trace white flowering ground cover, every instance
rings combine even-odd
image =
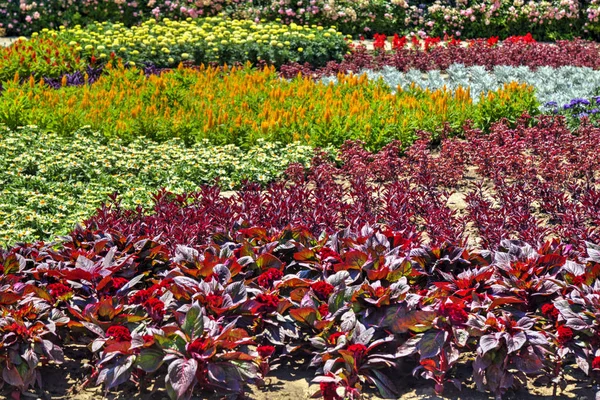
[[[151,204],[151,195],[162,188],[178,193],[197,190],[200,185],[214,183],[217,177],[224,191],[238,188],[243,180],[266,183],[281,175],[290,163],[297,162],[307,165],[312,157],[312,147],[295,144],[283,145],[276,143],[262,142],[246,151],[233,145],[212,146],[202,142],[188,147],[181,141],[175,139],[159,144],[141,137],[126,146],[118,140],[104,141],[102,135],[83,129],[67,137],[33,128],[24,128],[16,131],[0,130],[0,193],[0,243],[47,238],[52,234],[63,234],[85,219],[113,193],[118,192],[123,203],[129,207]]]

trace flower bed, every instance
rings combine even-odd
[[[13,131],[0,131],[0,202],[0,243],[40,239],[67,233],[78,222],[88,217],[113,193],[118,192],[124,206],[151,205],[151,195],[163,187],[176,192],[193,191],[205,184],[214,184],[217,179],[223,190],[238,188],[244,179],[265,184],[281,175],[289,163],[309,164],[313,149],[306,146],[259,142],[256,146],[243,150],[235,146],[211,146],[203,142],[188,147],[177,139],[158,144],[140,136],[128,145],[117,139],[107,141],[100,135],[86,129],[64,136],[29,128]]]
[[[447,123],[451,134],[458,133],[466,120],[472,120],[475,126],[487,129],[491,122],[504,118],[514,121],[524,110],[535,112],[537,105],[532,89],[524,85],[511,84],[482,96],[479,102],[473,103],[467,90],[459,89],[453,92],[445,90],[431,92],[416,88],[392,94],[385,84],[358,77],[340,77],[337,85],[326,85],[305,77],[288,81],[279,79],[273,67],[259,71],[246,68],[221,69],[203,67],[198,69],[178,69],[147,78],[137,69],[114,69],[97,80],[95,84],[81,87],[66,87],[56,90],[33,81],[25,85],[13,81],[5,84],[0,107],[0,122],[11,128],[31,124],[66,134],[88,124],[108,137],[119,137],[129,141],[140,135],[159,140],[178,137],[189,143],[207,139],[214,144],[252,145],[261,138],[284,143],[300,142],[314,146],[340,145],[347,139],[363,139],[370,148],[380,148],[394,139],[399,139],[408,144],[412,142],[418,129],[439,133]]]
[[[145,64],[150,63],[158,67],[169,67],[176,66],[183,61],[191,61],[198,65],[214,63],[219,64],[230,64],[262,61],[277,66],[287,62],[306,62],[316,66],[321,66],[332,60],[340,60],[349,49],[342,34],[333,28],[325,29],[316,26],[312,28],[293,24],[289,26],[278,23],[257,23],[247,20],[225,20],[221,17],[182,21],[173,21],[166,19],[160,22],[149,20],[140,25],[129,28],[120,23],[111,24],[106,22],[93,24],[84,28],[78,27],[57,31],[42,31],[42,36],[59,38],[80,51],[83,57],[89,59],[108,60],[112,54],[130,63]]]
[[[187,399],[200,391],[242,395],[249,383],[265,387],[272,365],[287,364],[290,359],[309,359],[324,399],[356,398],[369,386],[376,387],[383,398],[396,398],[398,391],[391,377],[408,376],[413,367],[418,377],[431,380],[438,394],[451,385],[462,385],[453,375],[458,366],[472,369],[472,379],[479,389],[499,397],[533,379],[541,385],[562,385],[565,367],[576,364],[591,377],[598,375],[598,292],[593,282],[598,278],[600,248],[589,244],[581,254],[556,241],[533,247],[521,241],[502,241],[498,250],[468,249],[447,245],[437,248],[419,247],[403,232],[368,227],[317,237],[300,227],[269,231],[260,227],[219,232],[209,244],[192,249],[182,242],[172,251],[158,238],[124,235],[117,230],[99,231],[76,230],[62,247],[39,244],[14,247],[0,253],[2,268],[0,283],[7,286],[0,297],[4,323],[0,325],[3,342],[2,381],[18,390],[25,390],[40,380],[38,362],[63,362],[62,341],[88,344],[93,353],[88,384],[102,384],[108,391],[133,380],[141,392],[149,384],[164,386],[171,399]]]
[[[428,47],[425,41],[418,41],[416,47],[412,42],[401,43],[391,51],[369,51],[363,46],[354,47],[341,63],[333,62],[322,68],[315,68],[308,64],[303,65],[296,63],[283,65],[280,69],[283,76],[288,77],[296,76],[300,72],[308,76],[321,77],[349,71],[357,72],[363,69],[380,69],[387,65],[403,72],[415,69],[423,71],[436,70],[446,71],[452,64],[462,64],[466,66],[481,66],[491,71],[497,66],[526,66],[534,70],[540,67],[550,67],[557,68],[565,66],[600,69],[600,62],[597,55],[600,51],[600,46],[596,43],[582,40],[564,41],[554,43],[502,42],[500,46],[496,40],[489,42],[489,38],[472,41],[452,44],[452,39],[441,46],[437,41]]]
[[[63,75],[69,75],[69,82],[82,84],[84,72],[95,75],[102,65],[121,61],[131,65],[160,70],[167,66],[202,64],[220,65],[229,64],[244,64],[249,61],[259,68],[265,65],[275,65],[283,77],[294,78],[299,73],[308,76],[321,77],[348,71],[357,72],[363,69],[378,70],[387,67],[392,67],[404,72],[414,69],[425,71],[446,70],[456,63],[468,66],[482,66],[489,70],[502,66],[526,66],[533,70],[543,67],[575,67],[600,68],[597,55],[600,51],[596,43],[579,40],[558,42],[554,44],[534,42],[526,36],[511,38],[499,43],[497,37],[464,41],[454,39],[428,38],[424,40],[396,36],[392,39],[383,37],[375,46],[380,47],[391,40],[393,51],[368,51],[362,46],[350,46],[350,51],[346,53],[347,45],[335,31],[298,27],[294,28],[275,24],[254,24],[248,21],[236,21],[222,27],[219,19],[206,18],[193,23],[167,21],[159,24],[151,22],[130,30],[121,25],[100,24],[84,29],[77,28],[55,32],[45,32],[27,42],[19,41],[0,52],[0,62],[3,66],[0,81],[13,80],[16,73],[25,81],[32,75],[35,79],[43,78],[47,81],[58,82]]]
[[[323,231],[331,233],[345,227],[357,230],[361,224],[382,224],[394,230],[401,230],[416,242],[438,247],[447,241],[459,245],[469,244],[495,249],[503,238],[519,239],[537,245],[553,237],[583,250],[585,241],[598,242],[600,221],[598,174],[600,167],[595,145],[600,138],[600,128],[582,125],[573,135],[562,119],[546,116],[530,127],[532,121],[525,116],[514,129],[500,123],[494,125],[489,134],[467,128],[464,139],[451,138],[443,140],[438,151],[432,153],[428,139],[422,138],[401,155],[399,143],[392,143],[378,153],[370,153],[354,142],[345,144],[338,155],[343,165],[339,168],[318,151],[310,169],[292,165],[283,180],[268,186],[266,190],[257,185],[250,185],[233,197],[223,197],[209,187],[196,194],[175,199],[164,194],[147,212],[131,211],[119,206],[105,208],[85,224],[103,230],[114,228],[127,235],[160,236],[166,240],[173,223],[179,220],[190,225],[185,231],[179,231],[177,239],[193,246],[204,244],[210,231],[228,230],[242,222],[245,227],[259,226],[276,230],[300,225],[316,235]]]
[[[514,82],[528,85],[534,88],[536,97],[540,104],[543,111],[550,110],[543,105],[551,101],[558,104],[566,104],[572,99],[592,96],[597,94],[600,89],[600,71],[588,68],[565,66],[559,68],[543,67],[532,70],[527,67],[496,66],[490,72],[482,66],[476,66],[466,67],[460,64],[453,64],[445,71],[429,71],[425,74],[419,70],[411,70],[406,73],[401,72],[392,67],[385,67],[376,71],[367,69],[359,71],[358,75],[365,74],[371,80],[382,80],[392,91],[399,87],[403,90],[408,90],[413,86],[434,91],[444,88],[455,90],[460,87],[469,88],[473,101],[478,101],[482,94],[497,90],[507,84]],[[337,82],[336,76],[320,78],[324,83]]]
[[[172,399],[186,399],[199,390],[241,394],[248,384],[266,386],[271,367],[304,358],[313,368],[322,398],[358,397],[359,391],[371,386],[390,399],[399,393],[390,377],[415,374],[431,381],[438,393],[457,382],[454,374],[458,366],[472,370],[472,384],[497,397],[529,381],[542,385],[562,384],[566,367],[576,365],[593,380],[599,371],[596,279],[600,270],[600,221],[597,144],[600,139],[600,128],[582,126],[573,136],[562,120],[544,117],[533,128],[524,116],[515,128],[499,123],[487,134],[468,128],[465,139],[443,139],[439,152],[431,153],[429,139],[423,137],[401,156],[399,143],[392,143],[377,154],[367,152],[357,143],[346,143],[340,153],[341,167],[318,150],[309,169],[296,164],[288,168],[285,179],[263,188],[250,183],[232,197],[222,196],[217,185],[179,196],[159,191],[151,208],[128,209],[117,202],[103,207],[61,244],[18,245],[0,252],[0,285],[2,381],[19,392],[37,384],[40,362],[62,362],[64,342],[90,344],[92,370],[88,382],[113,389],[132,380],[140,391],[152,383],[164,387]],[[161,153],[149,148],[142,156]]]

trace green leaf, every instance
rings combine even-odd
[[[377,370],[372,370],[373,376],[369,376],[377,388],[379,392],[383,398],[388,398],[392,399],[397,398],[397,392],[394,384],[386,375],[381,372]]]
[[[266,270],[270,268],[280,269],[283,264],[278,258],[268,253],[263,253],[258,257],[256,261],[256,265],[262,270]]]
[[[307,325],[312,327],[317,318],[317,314],[316,310],[310,307],[302,307],[304,308],[299,308],[288,310],[293,319],[299,322]]]
[[[424,335],[420,342],[417,345],[417,349],[420,354],[421,360],[426,359],[432,358],[438,355],[441,351],[444,345],[448,335],[447,331],[435,330],[428,330]]]
[[[188,311],[185,318],[182,328],[183,332],[191,339],[202,335],[203,331],[203,309],[197,301],[192,304],[192,305]]]
[[[436,316],[434,311],[415,310],[407,311],[404,306],[394,306],[387,309],[383,320],[380,325],[390,328],[396,334],[404,333],[411,331],[417,333],[424,332],[430,329]]]
[[[136,366],[137,366],[146,372],[149,373],[153,372],[159,369],[163,362],[164,358],[164,354],[162,351],[155,349],[142,349],[136,360]]]

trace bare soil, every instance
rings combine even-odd
[[[20,399],[60,400],[92,400],[96,399],[119,400],[169,400],[160,380],[156,384],[157,388],[149,387],[138,388],[130,382],[116,390],[106,393],[99,387],[81,387],[90,372],[88,365],[90,353],[84,345],[68,345],[65,349],[65,362],[60,365],[48,365],[41,369],[43,388],[23,394]],[[264,388],[248,387],[247,398],[255,400],[301,400],[308,399],[319,390],[318,385],[310,383],[315,375],[315,370],[307,368],[308,363],[299,363],[292,367],[283,367],[272,372]],[[477,392],[472,381],[469,368],[458,369],[455,376],[464,384],[461,392],[452,386],[447,386],[444,396],[437,396],[433,389],[433,383],[420,378],[414,378],[405,371],[399,371],[394,380],[400,392],[399,400],[418,399],[422,400],[457,399],[485,400],[494,398],[484,393]],[[531,383],[527,388],[506,394],[503,398],[507,400],[527,400],[572,399],[582,400],[593,399],[598,388],[589,384],[590,380],[579,369],[566,370],[568,385],[564,391],[559,391],[553,396],[553,387],[537,386]],[[368,387],[364,396],[364,400],[380,400],[374,389]],[[226,398],[209,393],[194,396],[194,400],[202,399],[215,400]],[[0,392],[0,399],[12,399],[11,392],[6,390]]]

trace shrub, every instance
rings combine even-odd
[[[120,137],[128,142],[141,135],[163,141],[177,136],[189,143],[207,139],[214,144],[253,145],[261,138],[284,143],[300,142],[314,146],[340,145],[347,139],[363,139],[370,148],[379,148],[397,138],[409,145],[414,139],[416,130],[423,129],[439,135],[446,124],[451,128],[448,134],[457,134],[467,119],[473,121],[474,126],[486,129],[497,118],[507,118],[513,122],[525,110],[534,113],[537,107],[533,90],[525,85],[509,84],[496,91],[482,94],[479,102],[474,104],[467,89],[429,91],[416,88],[399,91],[393,96],[383,82],[371,82],[365,77],[339,76],[339,83],[327,85],[302,77],[288,81],[279,79],[273,67],[258,71],[247,68],[202,68],[196,69],[180,69],[147,78],[137,69],[113,69],[89,86],[53,89],[41,84],[21,85],[12,81],[6,84],[0,109],[0,122],[12,128],[30,123],[65,134],[88,124],[109,138]]]
[[[24,1],[19,2],[4,0],[0,5],[0,27],[7,29],[8,35],[26,35],[44,28],[56,28],[61,25],[88,24],[98,20],[125,23],[128,27],[151,17],[160,19],[165,17],[178,20],[223,14],[229,17],[270,20],[280,20],[287,23],[331,25],[336,23],[344,33],[370,36],[376,33],[390,34],[416,32],[420,34],[439,35],[447,34],[468,37],[486,36],[491,33],[504,37],[532,32],[541,40],[598,35],[598,0],[567,0],[533,1],[528,2],[483,0],[458,2],[450,0],[431,1],[401,0],[374,0],[370,1],[348,0],[255,0],[251,1],[231,0],[196,1],[192,0],[142,0],[138,1],[88,0],[79,1],[63,0]]]
[[[247,20],[226,20],[222,18],[214,17],[183,21],[173,21],[166,19],[160,22],[149,20],[128,29],[124,24],[96,23],[83,28],[77,26],[73,28],[57,31],[42,31],[42,36],[57,37],[75,47],[88,59],[93,58],[101,60],[109,59],[111,55],[115,55],[127,62],[141,64],[152,64],[159,67],[175,66],[184,61],[194,61],[197,65],[210,63],[225,64],[266,62],[277,66],[287,62],[306,62],[316,66],[321,66],[332,60],[340,60],[349,48],[342,34],[334,29],[312,28],[293,24],[289,26],[278,23],[258,23]]]

